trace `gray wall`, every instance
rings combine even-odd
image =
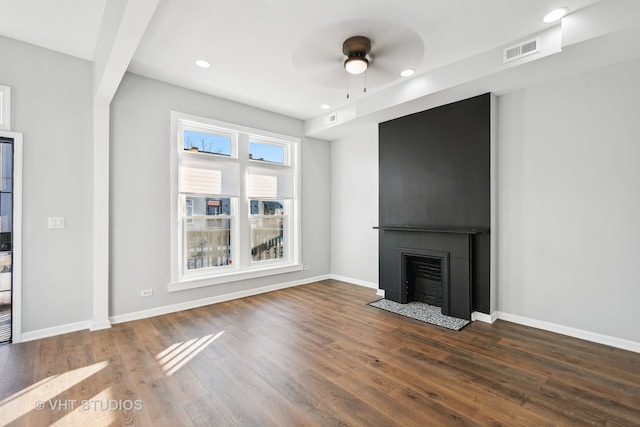
[[[331,143],[331,163],[332,183],[331,194],[332,201],[331,210],[331,273],[352,282],[376,288],[378,287],[378,232],[372,228],[379,224],[378,219],[378,125],[374,123],[365,130]]]
[[[13,131],[24,133],[23,240],[23,284],[22,333],[87,320],[91,318],[92,273],[92,219],[91,167],[92,141],[92,96],[91,63],[31,45],[0,37],[0,84],[12,87]],[[65,228],[61,230],[48,230],[48,216],[65,216]]]
[[[498,309],[503,312],[629,340],[640,343],[640,330],[637,326],[638,302],[640,298],[640,244],[640,102],[640,59],[531,88],[499,97],[499,171],[499,276]]]
[[[184,89],[128,73],[121,84],[111,105],[111,306],[110,315],[117,315],[265,286],[330,274],[330,172],[331,152],[329,143],[303,137],[303,122],[295,119]],[[169,190],[170,110],[187,113],[302,138],[302,262],[310,265],[310,270],[170,293],[166,290],[170,280],[170,195]],[[140,298],[140,289],[153,288],[153,297]]]

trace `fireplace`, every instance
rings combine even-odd
[[[470,320],[473,302],[473,285],[477,279],[479,270],[475,269],[479,236],[488,236],[488,229],[475,228],[471,229],[416,226],[379,226],[380,238],[380,288],[385,291],[385,298],[402,304],[414,301],[421,301],[441,308],[443,314],[463,319]]]

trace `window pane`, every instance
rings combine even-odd
[[[231,215],[231,199],[229,198],[198,196],[187,196],[185,203],[185,214],[187,217],[194,216],[219,215]]]
[[[0,232],[12,232],[12,193],[0,193]]]
[[[220,266],[230,265],[232,261],[230,256],[231,252],[231,220],[220,218],[200,218],[193,218],[189,224],[188,219],[184,220],[185,234],[185,240],[184,244],[185,254],[186,269],[190,270]]]
[[[252,216],[257,215],[284,215],[284,200],[250,200],[250,213]]]
[[[184,150],[189,151],[193,151],[227,156],[231,156],[232,142],[231,136],[225,135],[200,132],[189,130],[184,130],[183,136],[184,144]]]
[[[271,144],[260,142],[251,141],[249,144],[249,158],[253,160],[257,160],[281,164],[284,164],[285,156],[285,147],[281,145]]]
[[[251,255],[252,261],[278,260],[285,258],[285,241],[284,236],[286,219],[285,212],[285,205],[284,201],[250,200],[251,249]]]
[[[0,176],[1,180],[0,187],[0,191],[5,192],[12,192],[12,184],[13,173],[12,169],[13,163],[13,148],[12,144],[8,143],[0,143]]]
[[[185,215],[183,223],[184,231],[184,259],[186,270],[192,270],[231,265],[231,232],[232,220],[228,217],[231,213],[231,199],[227,198],[187,196],[185,200]]]

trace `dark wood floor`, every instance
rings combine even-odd
[[[427,426],[502,425],[507,426],[640,425],[640,355],[502,321],[492,325],[476,322],[457,333],[370,307],[367,303],[378,298],[373,290],[334,281],[325,281],[168,315],[115,325],[111,329],[92,332],[84,331],[0,348],[0,423],[31,426],[58,425],[228,426],[241,425],[292,426],[296,425]]]

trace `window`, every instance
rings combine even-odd
[[[303,269],[299,262],[299,139],[180,113],[172,112],[171,176],[172,224],[172,282],[168,289],[177,290],[205,286]]]

